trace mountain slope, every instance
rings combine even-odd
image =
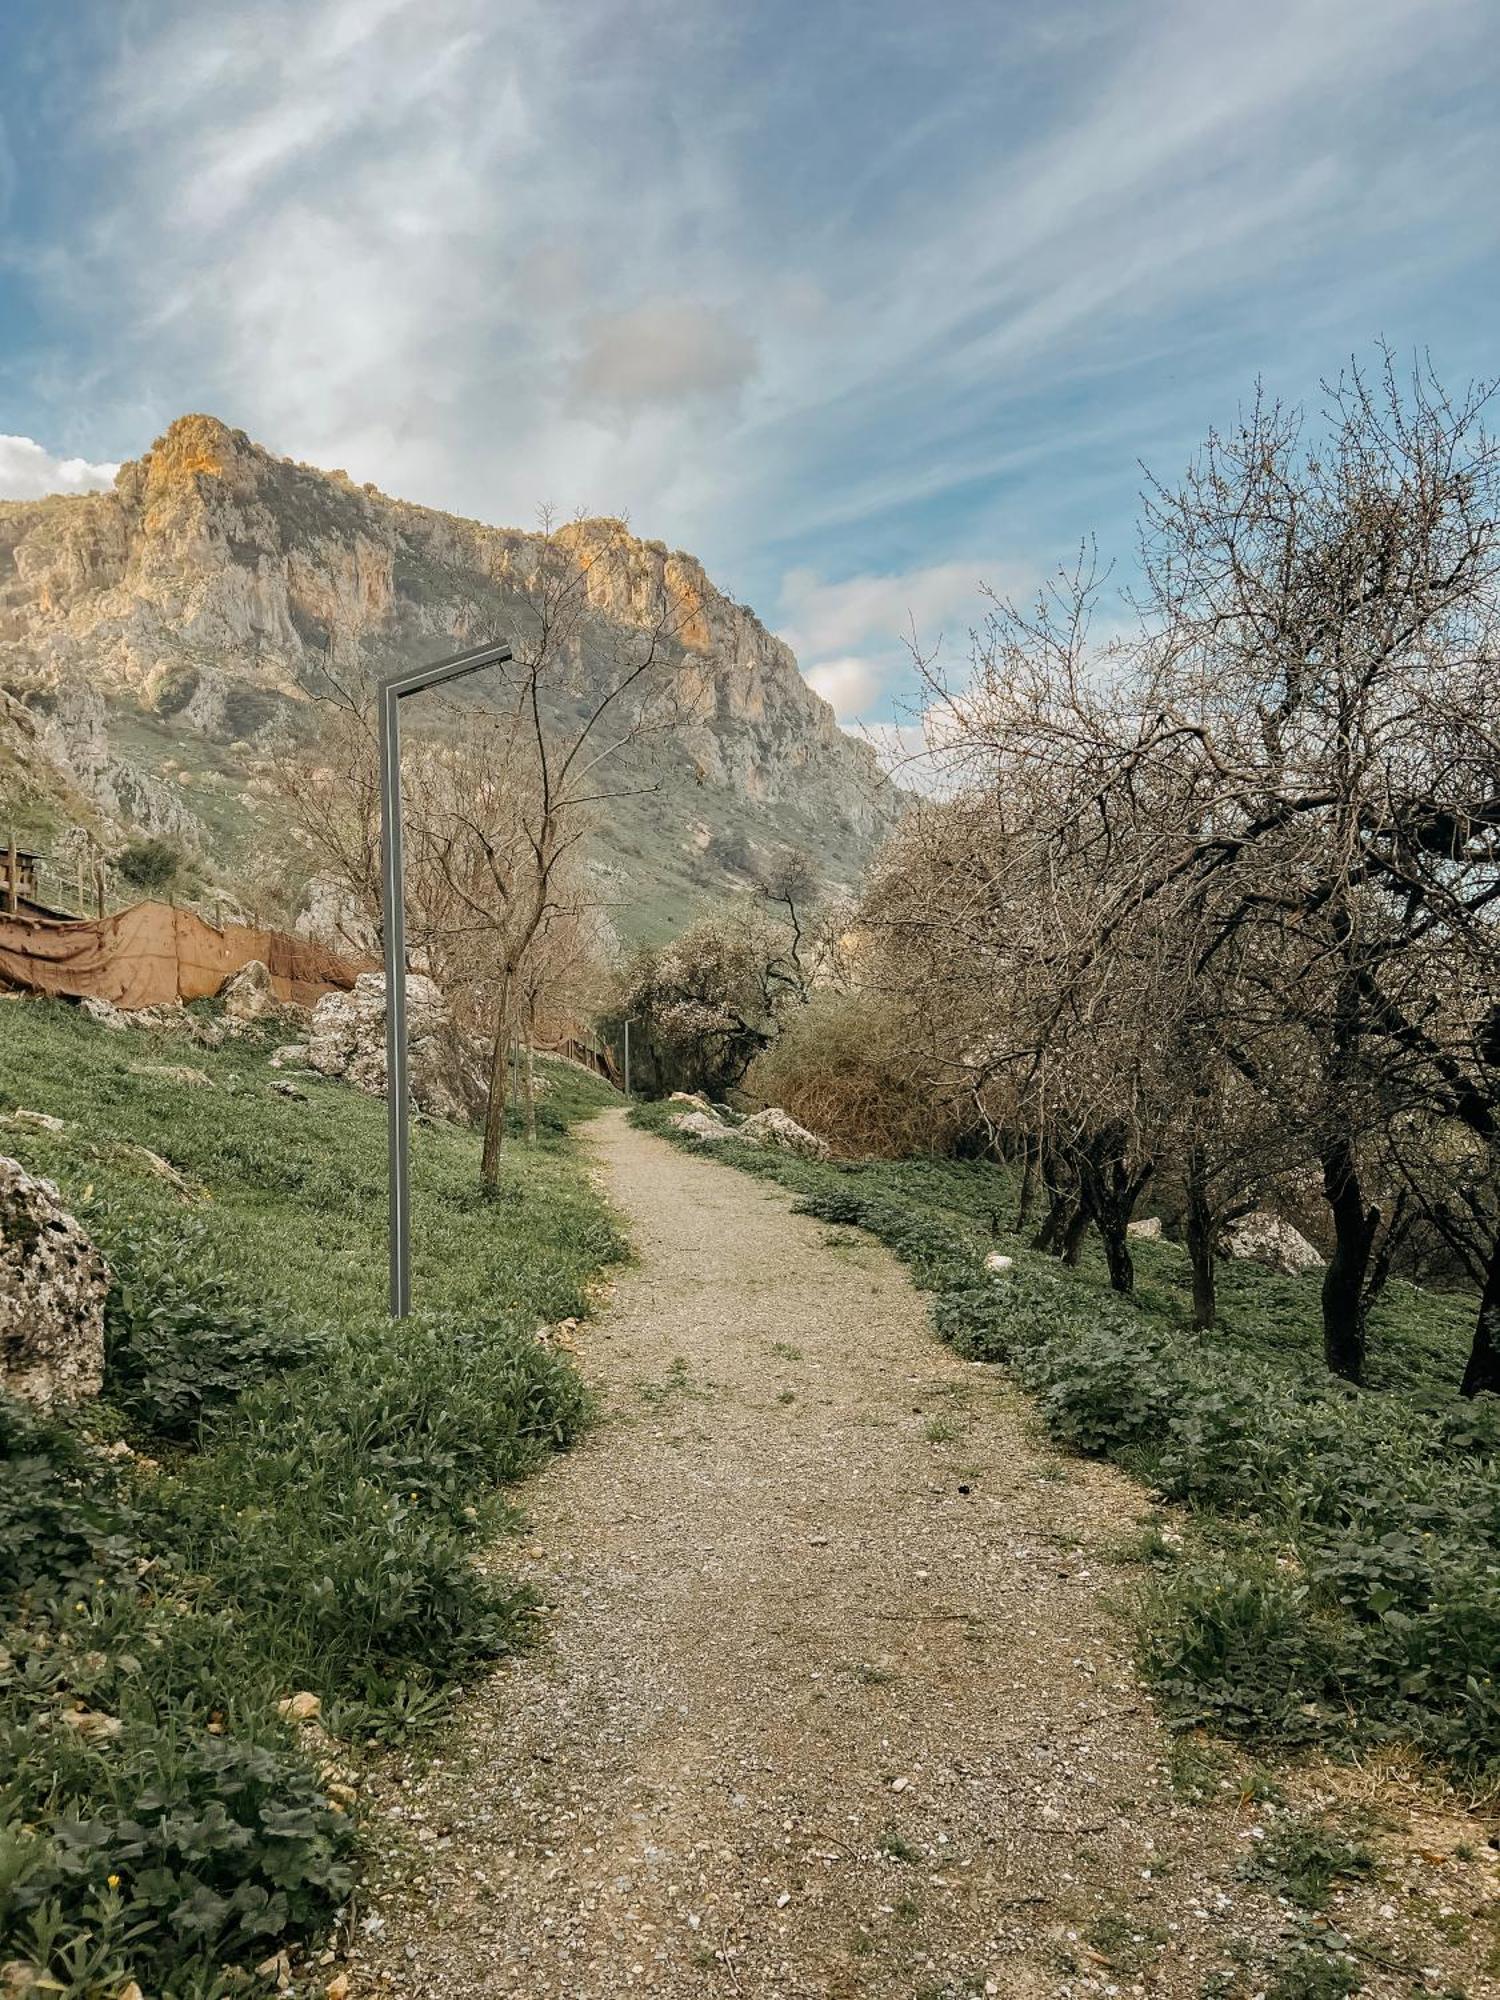
[[[57,809],[20,805],[43,822],[67,817],[66,798],[90,800],[110,832],[165,832],[194,847],[214,871],[227,875],[274,835],[273,815],[255,781],[286,736],[310,730],[323,668],[383,672],[516,627],[539,538],[396,501],[370,487],[274,456],[210,416],[179,418],[144,457],[121,468],[113,492],[0,505],[0,696],[0,730],[30,730],[29,797],[49,772]],[[853,881],[900,805],[869,748],[839,731],[830,708],[807,687],[788,648],[712,584],[693,557],[626,536],[621,560],[591,568],[585,665],[600,671],[612,644],[645,626],[663,593],[677,614],[671,663],[704,696],[693,720],[660,747],[642,795],[613,803],[593,842],[594,859],[625,933],[648,936],[744,877],[760,853],[790,845],[810,852],[828,880]],[[564,531],[584,557],[621,533],[617,522],[580,522]]]

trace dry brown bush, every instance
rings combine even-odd
[[[761,1104],[778,1105],[846,1155],[887,1158],[950,1153],[974,1117],[921,1070],[898,1010],[875,996],[824,992],[792,1016],[775,1045],[757,1059],[746,1077],[745,1095]]]

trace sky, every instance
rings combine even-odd
[[[208,410],[275,450],[492,523],[530,525],[540,508],[624,515],[636,532],[686,549],[796,647],[805,673],[845,719],[889,729],[912,692],[904,632],[961,660],[984,585],[1023,594],[1091,537],[1128,578],[1142,468],[1172,478],[1211,424],[1228,422],[1255,387],[1317,406],[1319,383],[1380,341],[1427,355],[1449,385],[1500,372],[1500,0],[505,0],[0,0],[0,498],[103,485],[180,413]]]

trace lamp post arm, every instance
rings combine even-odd
[[[392,1318],[406,1318],[411,1306],[409,1139],[403,830],[400,772],[400,702],[410,695],[462,678],[487,666],[507,663],[513,656],[509,645],[494,642],[382,681],[378,694],[378,736],[381,800],[382,933],[384,946],[389,1214],[389,1307]]]

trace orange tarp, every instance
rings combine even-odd
[[[215,995],[228,977],[254,959],[267,965],[276,998],[309,1007],[325,992],[350,989],[361,966],[349,963],[316,943],[281,932],[231,924],[217,929],[190,911],[146,901],[96,921],[55,920],[32,915],[0,913],[0,985],[53,997],[99,997],[127,1010]]]

